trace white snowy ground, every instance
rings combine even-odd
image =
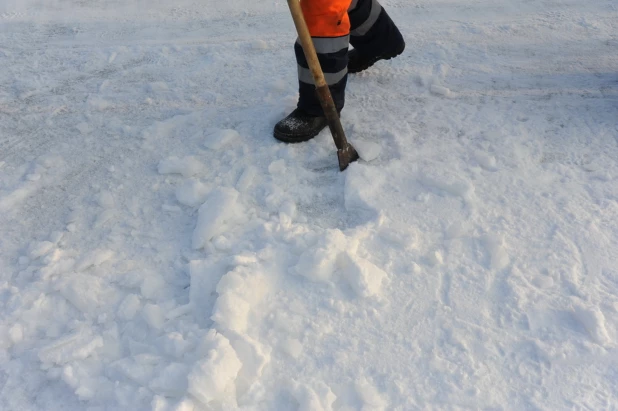
[[[294,30],[284,1],[248,0],[228,1],[0,0],[0,410],[227,410],[618,409],[618,6],[614,0],[384,0],[384,4],[401,28],[409,45],[404,55],[350,78],[343,127],[366,159],[339,173],[334,148],[327,131],[307,144],[287,146],[270,137],[273,124],[295,106]]]

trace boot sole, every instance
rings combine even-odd
[[[279,132],[275,130],[272,135],[278,140],[287,143],[300,143],[308,141],[312,139],[318,135],[323,129],[321,129],[314,134],[312,134],[301,136],[294,136]]]
[[[403,47],[399,50],[392,54],[381,56],[375,60],[364,65],[355,70],[352,70],[348,69],[349,74],[353,74],[361,72],[371,67],[376,63],[379,61],[384,60],[390,60],[402,54],[405,49],[406,46],[404,42]]]

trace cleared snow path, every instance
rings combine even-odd
[[[409,45],[404,56],[350,78],[343,125],[365,159],[339,174],[333,145],[327,132],[307,144],[288,146],[271,139],[272,125],[295,105],[294,33],[285,2],[112,2],[0,0],[0,410],[255,410],[566,409],[610,409],[618,407],[618,165],[618,9],[612,1],[388,1],[383,2],[403,31]]]

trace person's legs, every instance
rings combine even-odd
[[[347,12],[352,0],[301,0],[301,5],[326,81],[329,86],[337,111],[342,111],[345,101],[345,90],[347,79],[348,53],[350,27],[350,21]],[[275,126],[274,134],[277,139],[288,142],[296,142],[305,141],[315,136],[327,125],[321,106],[317,97],[313,78],[299,41],[294,46],[298,68],[299,90],[299,99],[297,109]]]
[[[379,60],[393,58],[402,53],[405,47],[405,43],[400,32],[390,17],[382,7],[377,0],[353,0],[350,6],[349,15],[351,30],[350,42],[354,49],[350,52],[348,68],[350,73],[359,72],[369,67]]]

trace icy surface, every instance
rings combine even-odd
[[[284,145],[272,138],[272,126],[294,108],[298,97],[293,45],[296,34],[284,1],[0,0],[0,410],[130,410],[185,411],[220,410],[611,409],[618,409],[618,165],[618,11],[614,0],[382,1],[406,37],[407,51],[396,59],[379,62],[362,74],[350,75],[342,124],[362,159],[340,174],[329,131],[302,145]]]

